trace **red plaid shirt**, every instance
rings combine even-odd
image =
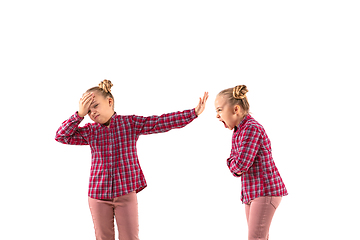
[[[272,157],[271,143],[262,125],[259,124],[251,115],[247,115],[234,130],[232,141],[232,148],[230,158],[227,159],[227,165],[234,176],[239,177],[236,173],[244,172],[241,176],[242,188],[241,195],[241,199],[244,204],[256,198],[262,196],[284,196],[288,194],[284,184]]]
[[[92,198],[99,199],[112,199],[124,195],[133,191],[139,192],[147,186],[146,181],[139,163],[136,147],[136,143],[140,135],[165,132],[175,128],[182,128],[191,122],[197,117],[194,109],[181,112],[170,113],[157,116],[144,117],[133,115],[124,116],[115,114],[112,117],[109,127],[96,123],[89,123],[82,127],[78,126],[83,119],[76,113],[73,115],[61,125],[56,134],[55,140],[64,144],[81,145],[90,145],[92,156],[88,195]]]

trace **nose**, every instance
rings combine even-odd
[[[95,112],[96,113],[94,109],[93,109],[91,110],[90,111],[90,115],[95,116]]]
[[[220,114],[218,113],[216,113],[216,118],[220,118]]]

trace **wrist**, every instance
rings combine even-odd
[[[199,118],[199,114],[197,110],[195,109],[197,108],[194,108],[194,112],[197,118],[198,116]]]
[[[80,111],[77,111],[77,115],[81,118],[84,118],[85,116],[86,115],[82,115],[81,113],[78,112]]]
[[[194,111],[197,117],[200,115],[197,109],[195,108],[194,107]]]

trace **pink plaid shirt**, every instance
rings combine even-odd
[[[112,117],[109,127],[96,123],[89,123],[82,127],[78,126],[83,119],[76,113],[63,123],[57,131],[55,140],[64,144],[79,145],[90,145],[92,156],[88,195],[92,198],[99,199],[112,199],[124,195],[133,191],[139,192],[147,186],[146,181],[139,163],[136,147],[136,143],[140,135],[165,132],[175,128],[181,128],[193,121],[197,117],[194,109],[181,112],[170,113],[159,116],[144,117],[133,115],[124,116],[115,114]]]
[[[236,173],[243,172],[241,176],[242,188],[241,195],[241,199],[244,204],[256,198],[262,196],[283,196],[288,195],[287,190],[283,182],[278,170],[272,157],[271,143],[262,125],[261,125],[253,118],[248,114],[234,130],[232,141],[232,148],[230,157],[227,160],[227,165],[234,176],[239,177]]]

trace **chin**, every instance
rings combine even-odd
[[[96,118],[92,120],[96,123],[100,123],[101,119],[99,119],[99,117]]]
[[[95,123],[99,123],[99,121],[95,119],[93,119],[91,120]]]

